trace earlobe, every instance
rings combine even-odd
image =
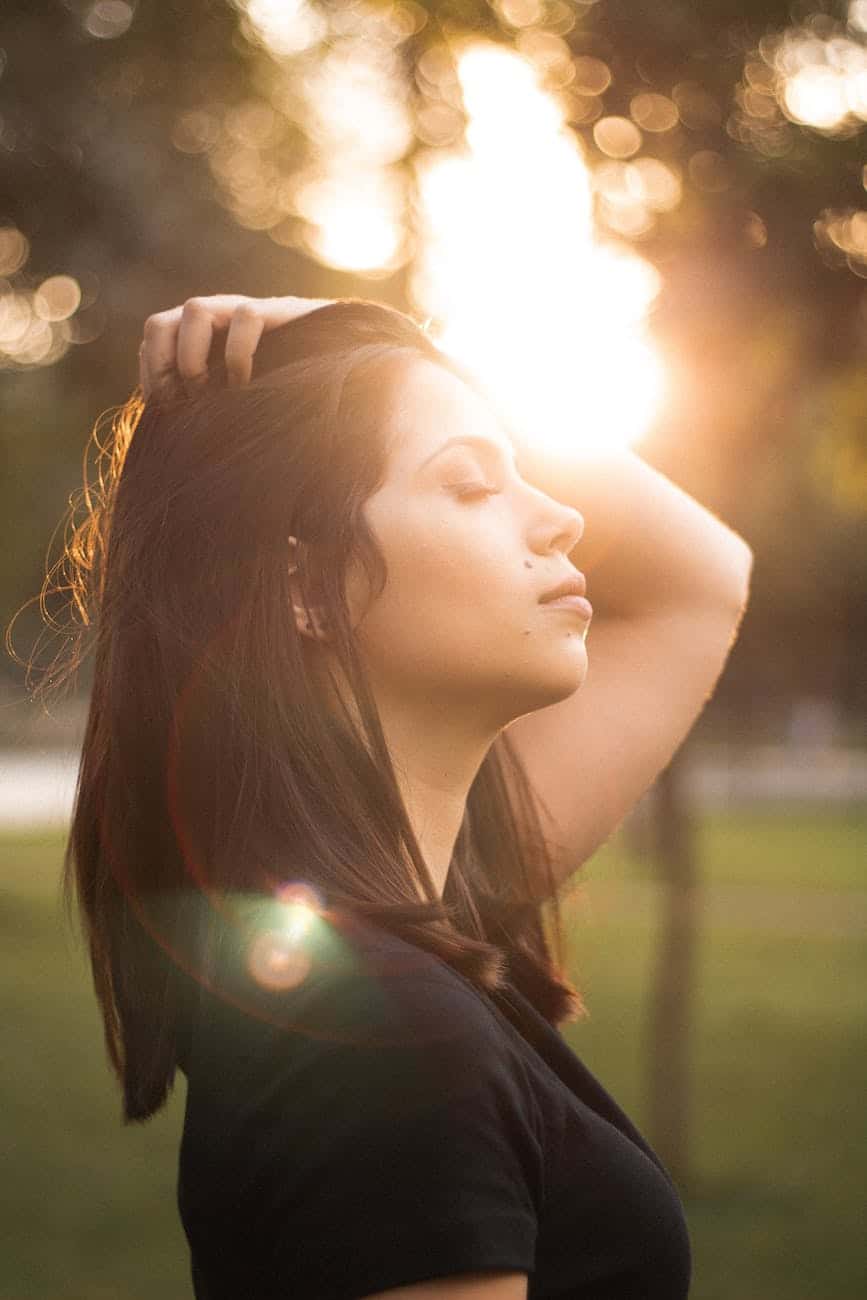
[[[314,610],[312,620],[308,617],[303,606],[298,604],[293,604],[293,610],[296,626],[301,635],[317,639],[327,640],[326,622],[323,616]]]
[[[309,584],[303,592],[297,577],[300,557],[298,554],[299,542],[297,538],[290,535],[288,539],[293,552],[293,557],[288,567],[292,600],[292,607],[297,629],[301,635],[316,640],[328,640],[328,622],[321,608],[317,606],[311,606],[312,622],[305,609],[302,597],[310,592]]]

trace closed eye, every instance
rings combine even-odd
[[[476,482],[469,482],[467,483],[450,485],[450,490],[460,499],[468,499],[495,494],[499,490],[494,486]]]

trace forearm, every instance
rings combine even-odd
[[[588,594],[597,613],[626,617],[671,606],[695,605],[723,601],[740,608],[747,597],[753,554],[746,542],[694,499],[632,451],[623,449],[592,454],[528,452],[519,446],[519,463],[525,477],[534,485],[579,510],[585,521],[584,534],[569,558],[588,578]]]

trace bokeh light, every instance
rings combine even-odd
[[[679,169],[675,166],[650,157],[642,157],[630,162],[606,161],[599,164],[593,169],[593,179],[597,200],[597,210],[608,228],[633,239],[639,238],[654,228],[656,213],[670,211],[677,207],[682,197],[682,182]]]
[[[275,56],[290,56],[308,48],[327,34],[327,20],[304,0],[235,0],[236,7],[243,11],[242,29],[247,37],[260,44]]]
[[[620,159],[631,157],[641,149],[642,135],[638,128],[630,119],[620,116],[608,116],[597,121],[593,128],[594,141],[599,151],[613,158]]]
[[[571,50],[567,43],[559,36],[549,31],[532,30],[521,33],[515,40],[515,48],[534,65],[545,87],[550,90],[567,86],[576,77]]]
[[[827,261],[833,265],[845,265],[857,275],[867,278],[867,210],[851,208],[843,209],[824,209],[814,224],[814,230],[817,246]]]
[[[82,301],[81,287],[73,277],[64,275],[49,277],[34,288],[25,276],[16,281],[13,276],[24,267],[29,248],[27,239],[16,229],[7,227],[0,235],[0,258],[5,257],[5,266],[16,268],[9,275],[0,279],[0,370],[17,370],[55,364],[78,339],[71,319]]]
[[[0,230],[0,276],[9,276],[18,272],[25,264],[29,255],[29,242],[26,236],[15,226],[2,226]]]
[[[307,72],[303,84],[309,111],[308,133],[316,148],[316,164],[310,177],[300,176],[295,192],[297,212],[307,221],[303,242],[320,260],[342,269],[377,275],[389,274],[405,260],[405,179],[398,165],[413,139],[412,122],[400,92],[400,70],[389,41],[378,43],[372,33],[369,39],[349,35]]]
[[[543,17],[544,7],[543,0],[495,0],[497,11],[504,20],[516,28],[526,27],[538,22]]]
[[[642,92],[633,97],[630,103],[630,113],[633,119],[643,131],[661,133],[673,129],[679,121],[679,115],[677,107],[673,100],[666,96],[658,93]]]
[[[815,127],[820,130],[832,131],[843,122],[849,111],[846,79],[839,70],[823,66],[809,66],[799,69],[785,81],[783,92],[783,107],[793,121]]]
[[[351,167],[342,173],[334,166],[308,180],[301,178],[295,188],[295,210],[309,220],[303,235],[303,243],[322,263],[345,270],[386,276],[401,263],[404,247],[401,216],[404,197],[404,185],[399,175],[373,171],[358,172]]]
[[[762,37],[753,55],[746,60],[743,79],[736,93],[737,109],[728,125],[732,134],[737,139],[772,157],[793,152],[795,145],[787,124],[805,127],[827,136],[844,138],[858,133],[867,119],[867,49],[862,36],[850,34],[861,32],[865,10],[856,4],[849,5],[848,26],[826,14],[816,14],[804,22]]]
[[[128,0],[97,0],[85,10],[82,19],[82,25],[87,34],[98,39],[109,40],[122,36],[130,27],[134,18],[136,5]]]
[[[406,233],[406,178],[400,164],[414,138],[414,121],[406,101],[405,73],[398,47],[426,20],[423,10],[407,1],[387,8],[361,4],[330,10],[328,17],[301,0],[284,4],[275,0],[237,0],[246,37],[267,50],[278,66],[273,75],[260,77],[256,94],[235,105],[184,112],[175,122],[172,141],[181,152],[205,153],[218,187],[218,198],[247,229],[267,231],[276,244],[304,248],[325,265],[372,278],[386,277],[401,266],[412,253]],[[427,129],[440,140],[447,122],[430,116]]]
[[[34,294],[33,307],[36,315],[41,319],[47,321],[58,321],[68,319],[80,306],[82,294],[78,282],[72,277],[65,275],[57,275],[44,280]]]
[[[581,55],[573,60],[574,71],[573,88],[582,94],[592,96],[600,96],[607,90],[611,83],[612,77],[611,70],[603,60],[593,56]]]
[[[645,432],[657,412],[664,390],[663,366],[647,333],[647,314],[660,286],[659,273],[626,245],[596,238],[594,179],[578,137],[564,126],[564,108],[540,83],[538,72],[528,60],[504,47],[474,40],[456,49],[456,67],[468,120],[460,145],[450,150],[424,150],[415,158],[422,229],[420,254],[409,286],[415,305],[435,322],[430,336],[478,375],[520,437],[537,444],[594,450],[606,444],[633,442]],[[618,175],[617,183],[646,214],[651,202],[663,209],[679,200],[677,174],[665,168]],[[640,137],[633,122],[617,119]]]

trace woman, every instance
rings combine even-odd
[[[68,547],[67,575],[84,622],[96,625],[94,681],[66,866],[86,923],[110,1058],[123,1086],[125,1120],[145,1120],[161,1106],[179,1065],[188,1082],[177,1194],[199,1300],[353,1300],[376,1296],[484,1300],[686,1296],[691,1262],[681,1203],[665,1168],[632,1124],[556,1031],[583,1003],[550,951],[541,910],[613,830],[681,744],[720,675],[746,601],[752,553],[741,539],[630,452],[583,463],[572,496],[561,465],[557,496],[543,491],[544,465],[520,462],[491,401],[406,315],[365,300],[248,299],[218,294],[149,318],[141,354],[142,390],[117,415],[100,489]],[[591,669],[586,638],[591,613],[580,600],[551,601],[561,586],[584,592],[574,555],[599,579]]]

